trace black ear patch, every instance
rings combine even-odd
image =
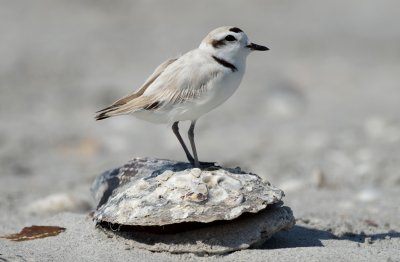
[[[215,48],[219,48],[227,44],[225,43],[224,39],[221,40],[213,40],[211,41],[211,45]]]
[[[236,27],[232,27],[234,28],[231,28],[228,30],[236,33],[244,32],[242,30]]]

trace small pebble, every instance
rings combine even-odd
[[[373,244],[372,238],[370,237],[366,237],[364,241],[364,243],[369,244]]]
[[[303,180],[295,179],[288,179],[290,180],[283,181],[279,186],[285,193],[288,192],[293,192],[298,191],[304,188],[305,186],[305,182],[304,184]]]
[[[312,174],[313,182],[316,187],[320,189],[323,188],[327,188],[328,186],[328,185],[325,173],[320,169],[315,169]]]
[[[197,178],[200,177],[201,173],[202,173],[201,169],[197,168],[193,168],[190,172],[190,174]]]
[[[378,199],[380,194],[379,193],[376,189],[369,188],[367,189],[361,190],[356,196],[359,201],[366,202],[370,202],[374,201]]]
[[[45,214],[51,214],[63,212],[67,211],[74,212],[85,212],[90,210],[91,206],[89,202],[81,197],[72,194],[66,193],[56,193],[58,194],[53,194],[41,199],[37,200],[33,202],[26,208],[29,213],[40,215]]]

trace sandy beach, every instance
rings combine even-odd
[[[56,236],[29,241],[15,242],[0,238],[0,261],[280,261],[400,261],[400,73],[400,30],[399,3],[395,1],[263,1],[125,1],[40,0],[36,1],[0,1],[0,8],[0,187],[0,236],[17,233],[24,227],[35,225],[48,225],[64,227],[65,231]],[[196,139],[200,160],[215,161],[226,167],[239,167],[256,174],[285,191],[284,203],[291,208],[297,220],[291,231],[278,233],[260,247],[231,253],[227,255],[201,257],[191,254],[155,253],[131,247],[118,237],[109,237],[96,229],[89,215],[96,205],[90,193],[90,187],[95,178],[104,171],[117,167],[135,157],[152,157],[185,161],[185,156],[169,126],[148,123],[129,116],[122,116],[99,122],[94,121],[94,112],[138,88],[162,61],[196,48],[209,31],[224,24],[243,28],[253,42],[268,46],[271,51],[249,55],[245,76],[238,91],[222,106],[199,119],[196,129]],[[189,128],[187,123],[181,125],[181,131]]]

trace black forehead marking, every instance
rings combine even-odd
[[[235,27],[234,27],[232,28],[231,28],[228,30],[236,33],[244,32],[239,28]]]

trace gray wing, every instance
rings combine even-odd
[[[100,114],[95,118],[99,120],[112,116],[131,113],[142,110],[160,110],[166,107],[195,100],[207,92],[211,82],[219,75],[220,70],[207,64],[207,60],[197,60],[197,63],[191,60],[191,51],[182,57],[179,63],[174,63],[175,60],[165,63],[159,67],[159,73],[150,78],[146,83],[139,91],[116,102],[111,106],[99,112]],[[191,63],[185,62],[187,59]]]
[[[103,109],[96,112],[97,114],[95,117],[96,120],[101,120],[115,115],[122,114],[118,112],[124,111],[124,105],[128,104],[135,99],[141,96],[152,83],[163,73],[166,68],[179,58],[173,58],[175,59],[170,59],[164,62],[156,68],[152,74],[138,90],[133,93],[126,96],[116,101],[111,105]]]

